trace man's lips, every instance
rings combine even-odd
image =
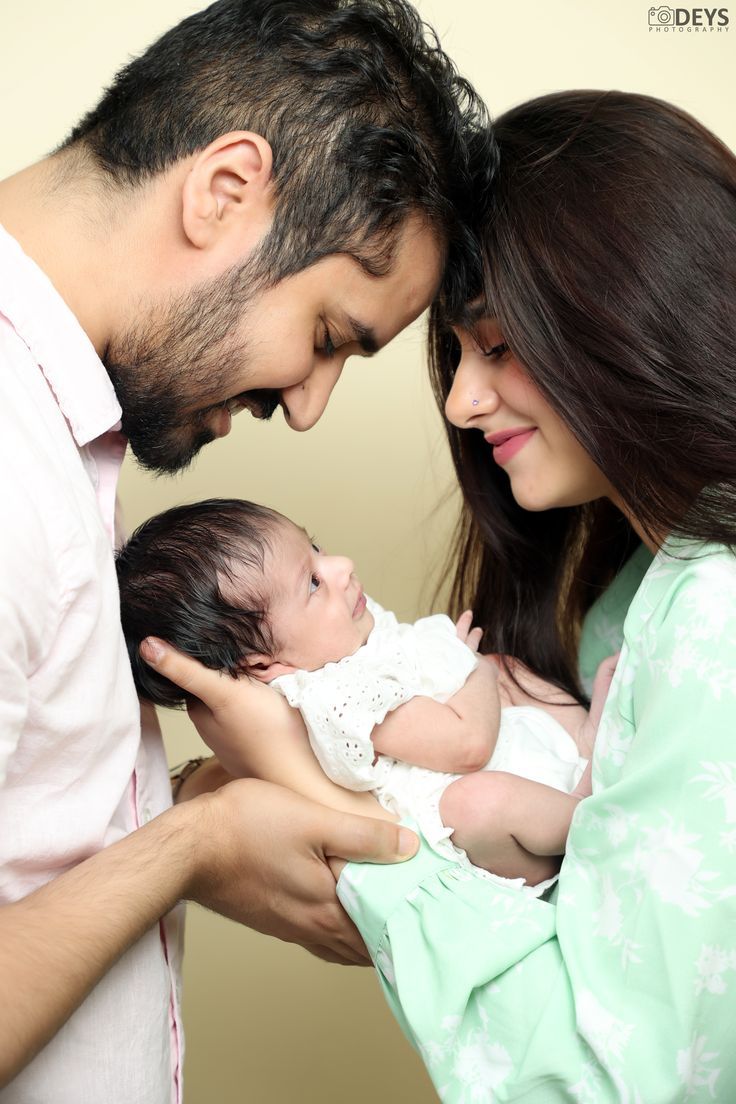
[[[520,451],[536,432],[536,427],[518,427],[485,435],[485,440],[493,447],[493,460],[501,466],[509,461],[516,453]]]
[[[279,404],[278,397],[274,397],[271,392],[246,392],[227,400],[223,403],[211,408],[211,414],[215,421],[215,433],[217,437],[224,437],[230,432],[232,419],[242,410],[248,410],[252,416],[260,420],[266,420],[270,417]]]

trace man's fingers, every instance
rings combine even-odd
[[[323,840],[324,855],[359,862],[390,863],[407,860],[416,853],[419,845],[418,837],[409,829],[398,824],[350,814],[340,814],[333,817]]]
[[[224,693],[226,686],[223,675],[219,672],[210,669],[191,657],[185,655],[165,642],[153,637],[144,639],[140,647],[141,657],[160,674],[180,687],[186,694],[195,696],[215,709]]]
[[[355,952],[346,950],[344,953],[340,953],[328,947],[317,944],[304,944],[305,949],[311,954],[320,959],[327,962],[340,965],[359,966],[368,966],[372,965],[371,961],[366,952],[360,955]]]

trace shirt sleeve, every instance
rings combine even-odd
[[[532,1104],[577,1101],[587,1104],[662,1104],[736,1099],[736,1064],[732,1059],[736,998],[736,602],[733,592],[701,583],[687,580],[650,617],[635,647],[626,643],[599,733],[594,794],[576,810],[555,903],[533,899],[476,877],[423,850],[417,858],[397,867],[347,866],[339,888],[341,900],[363,934],[392,1007],[426,1063],[441,1100],[458,1104],[476,1100]]]

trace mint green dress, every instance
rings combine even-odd
[[[647,570],[625,617],[621,655],[600,727],[594,757],[593,795],[576,810],[555,898],[547,902],[474,876],[424,846],[414,860],[394,866],[348,865],[339,884],[339,896],[363,935],[390,1004],[405,1033],[422,1055],[441,1100],[453,1104],[522,1101],[526,1104],[670,1104],[674,1102],[736,1101],[736,557],[721,547],[668,541]],[[617,603],[609,591],[599,625],[587,626],[587,640],[611,651]],[[628,604],[618,580],[618,609]]]

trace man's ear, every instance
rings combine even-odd
[[[187,175],[182,188],[182,229],[189,242],[197,248],[204,249],[219,243],[226,236],[237,235],[239,255],[245,255],[262,238],[272,221],[274,197],[272,185],[272,152],[269,143],[260,135],[245,131],[235,131],[219,136],[198,154]]]
[[[241,664],[241,669],[250,677],[265,683],[269,683],[279,676],[293,673],[297,668],[264,655],[255,654],[245,657]]]

